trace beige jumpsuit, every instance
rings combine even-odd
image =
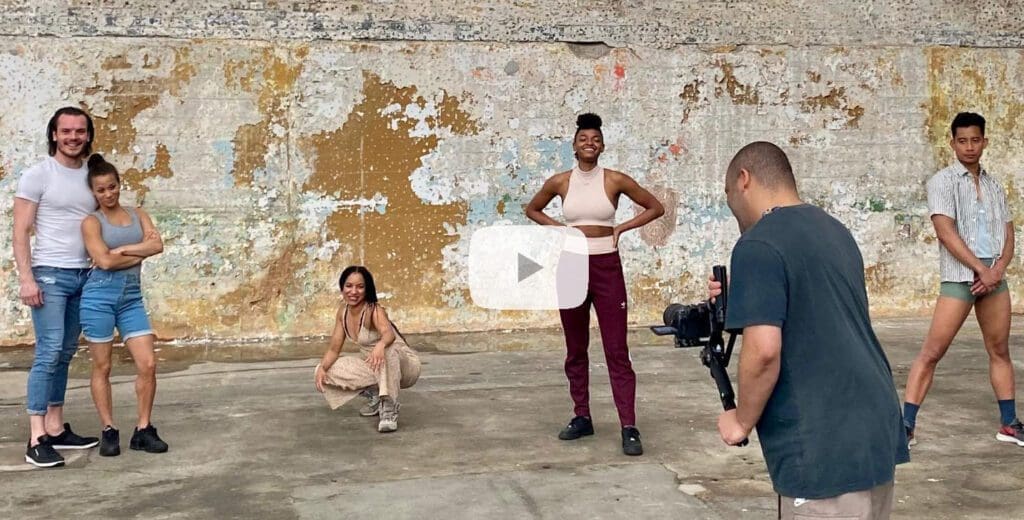
[[[363,389],[376,385],[381,397],[389,397],[397,403],[399,389],[411,387],[417,381],[420,374],[421,365],[417,354],[394,329],[396,340],[385,349],[385,363],[378,372],[374,372],[365,361],[382,335],[375,329],[369,329],[364,325],[365,307],[360,317],[358,337],[353,339],[345,326],[346,339],[357,342],[360,349],[360,356],[340,356],[326,372],[324,380],[324,396],[332,410],[336,409],[358,395]],[[347,306],[343,318],[347,320],[348,310]]]

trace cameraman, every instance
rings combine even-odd
[[[736,446],[756,427],[774,488],[780,496],[780,518],[838,517],[887,519],[892,511],[894,466],[909,461],[906,437],[890,366],[870,323],[862,257],[854,238],[844,225],[820,209],[800,200],[789,159],[780,148],[768,142],[754,142],[742,148],[728,165],[725,187],[727,202],[743,233],[733,249],[726,330],[743,332],[738,373],[737,409],[722,413],[717,424],[724,442]],[[712,297],[721,294],[721,285],[713,279],[708,286]]]

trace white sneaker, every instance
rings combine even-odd
[[[378,426],[378,433],[395,432],[398,428],[398,418],[399,404],[390,398],[386,397],[380,400],[380,420]]]

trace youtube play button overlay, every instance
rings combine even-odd
[[[516,225],[487,226],[478,230],[471,237],[469,260],[469,282],[471,297],[474,303],[481,307],[500,310],[540,310],[578,307],[585,300],[587,290],[589,261],[585,236],[575,228],[560,226]]]
[[[531,260],[522,254],[518,254],[518,282],[521,282],[533,274],[543,269],[543,266]]]

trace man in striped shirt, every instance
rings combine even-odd
[[[1008,349],[1011,303],[1004,275],[1014,253],[1014,231],[1003,188],[981,165],[980,160],[987,143],[984,118],[978,114],[965,112],[957,115],[951,125],[951,146],[957,156],[952,165],[936,173],[927,184],[929,213],[939,241],[941,287],[930,328],[920,352],[911,366],[905,393],[904,420],[910,445],[915,444],[914,433],[917,412],[931,385],[937,364],[944,355],[973,307],[980,326],[990,361],[990,377],[1000,410],[1001,426],[996,435],[997,440],[1024,446],[1024,429],[1017,417],[1015,408],[1014,371]]]

